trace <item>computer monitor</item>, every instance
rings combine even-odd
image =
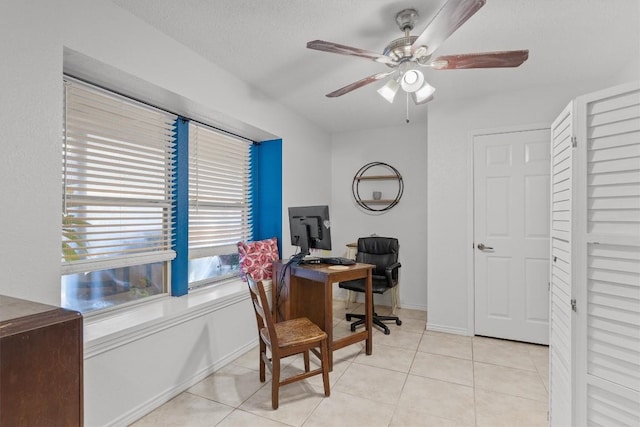
[[[289,215],[289,220],[291,240],[291,244],[300,247],[300,256],[305,256],[310,254],[309,249],[322,249],[331,250],[331,242],[329,212],[328,206],[323,205],[320,206],[289,207],[288,211]]]

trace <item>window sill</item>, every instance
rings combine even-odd
[[[184,296],[178,297],[164,296],[151,301],[102,315],[89,316],[84,319],[84,358],[88,359],[113,349],[174,326],[250,298],[246,283],[238,279],[211,287],[195,290]]]

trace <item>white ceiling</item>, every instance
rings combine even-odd
[[[155,0],[111,0],[118,5],[302,115],[329,132],[345,131],[396,125],[404,123],[405,99],[400,94],[392,106],[375,92],[385,81],[372,84],[338,98],[325,98],[325,94],[374,73],[389,69],[385,66],[368,60],[306,49],[306,41],[321,39],[381,53],[388,42],[402,35],[395,22],[395,13],[407,7],[417,8],[420,18],[412,34],[418,35],[446,0]],[[425,70],[426,79],[437,88],[434,100],[429,105],[504,91],[603,80],[630,63],[630,58],[640,56],[640,0],[487,0],[486,4],[443,44],[435,55],[522,49],[530,49],[529,60],[518,68],[480,70]],[[411,103],[410,116],[414,122],[426,120],[427,106],[415,106]]]

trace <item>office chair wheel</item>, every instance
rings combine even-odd
[[[350,327],[351,332],[355,332],[356,330],[356,326],[352,324]]]
[[[384,331],[385,336],[386,335],[389,335],[390,333],[390,331],[387,327]]]
[[[398,320],[397,318],[396,323],[398,326],[402,325],[402,322],[399,318]]]
[[[351,317],[352,318],[350,314],[346,314],[346,319],[347,321],[351,321]]]

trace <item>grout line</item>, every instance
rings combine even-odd
[[[478,426],[477,407],[476,386],[475,365],[476,361],[475,360],[474,341],[472,336],[470,341],[471,347],[471,356],[472,370],[473,392],[473,398],[474,404],[473,408],[474,418],[474,426]]]

